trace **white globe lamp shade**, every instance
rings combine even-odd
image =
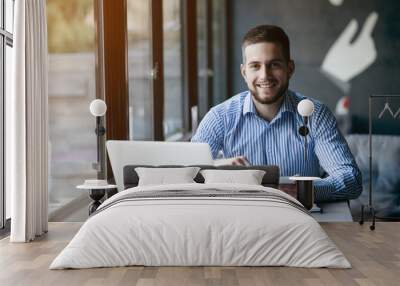
[[[99,99],[96,99],[92,101],[90,105],[90,111],[92,115],[97,117],[102,116],[106,113],[107,108],[106,104],[103,100]]]
[[[312,101],[308,99],[303,99],[305,100],[301,100],[298,105],[297,108],[299,114],[304,117],[309,117],[314,111],[314,105]]]

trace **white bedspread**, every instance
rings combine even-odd
[[[51,264],[49,269],[105,267],[135,265],[160,266],[218,265],[223,266],[281,266],[351,268],[350,264],[320,226],[311,216],[292,205],[273,200],[267,200],[262,198],[228,197],[184,197],[120,200],[137,192],[179,190],[199,190],[216,189],[220,191],[230,191],[263,190],[269,194],[285,198],[293,203],[299,204],[295,199],[278,190],[255,185],[207,184],[182,184],[173,185],[137,187],[118,193],[103,203],[96,214],[90,217],[68,245]]]

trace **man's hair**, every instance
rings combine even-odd
[[[242,48],[243,62],[245,62],[245,48],[250,45],[263,42],[269,42],[276,43],[280,44],[284,56],[287,61],[291,60],[290,59],[290,46],[289,39],[287,35],[282,28],[272,25],[261,25],[253,28],[248,31],[242,40]]]

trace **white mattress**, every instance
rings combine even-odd
[[[316,221],[308,214],[293,205],[277,200],[267,200],[260,198],[212,197],[187,197],[136,199],[119,201],[121,198],[147,191],[190,190],[200,191],[210,189],[216,189],[220,191],[261,190],[296,204],[300,204],[293,198],[278,190],[259,186],[223,184],[184,184],[133,188],[119,193],[106,201],[100,207],[98,213],[88,219],[68,245],[51,264],[50,269],[104,267],[136,265],[157,266],[275,266],[351,268],[350,264]]]

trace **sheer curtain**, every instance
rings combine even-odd
[[[10,242],[28,242],[48,231],[48,147],[48,108],[47,71],[48,67],[47,52],[47,29],[45,5],[45,0],[20,0],[15,2],[15,26],[13,54],[14,58],[14,66],[12,78],[12,93],[6,100],[6,187],[11,189],[11,231]]]

